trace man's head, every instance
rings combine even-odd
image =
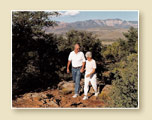
[[[74,50],[77,54],[78,53],[80,49],[80,45],[79,44],[75,44],[74,46]]]

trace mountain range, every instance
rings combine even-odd
[[[103,20],[99,19],[90,19],[92,20],[78,21],[69,23],[67,22],[62,22],[58,21],[55,23],[59,24],[53,28],[54,27],[49,27],[45,29],[46,33],[47,33],[64,34],[70,30],[74,29],[77,30],[83,30],[95,33],[101,40],[105,40],[105,41],[109,40],[110,41],[117,40],[119,38],[124,38],[123,34],[121,33],[125,32],[129,31],[128,30],[131,26],[137,28],[138,28],[138,21],[129,21],[118,19],[107,19]]]

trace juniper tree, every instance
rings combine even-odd
[[[53,71],[55,71],[57,67],[55,67],[57,60],[54,55],[54,54],[58,52],[56,44],[56,36],[52,34],[45,34],[45,27],[52,27],[56,25],[56,23],[50,19],[52,16],[56,16],[60,15],[56,12],[31,11],[13,11],[12,14],[12,56],[13,64],[12,62],[13,72],[13,95],[19,93],[19,92],[23,92],[35,89],[41,87],[45,87],[47,81],[48,85],[53,84],[54,84],[58,81],[50,82],[53,81],[56,77],[57,79],[57,74]]]

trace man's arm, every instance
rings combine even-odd
[[[83,53],[82,54],[83,63],[82,61],[82,67],[80,71],[81,73],[84,72],[85,62],[86,61]]]
[[[67,67],[67,73],[70,73],[69,66],[70,68],[71,61],[68,60]]]
[[[80,71],[82,73],[84,71],[85,63],[84,61],[82,64],[82,67]]]

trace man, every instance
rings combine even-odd
[[[85,62],[85,58],[83,52],[79,51],[80,50],[80,46],[79,44],[75,44],[74,49],[74,51],[70,52],[70,54],[68,58],[67,71],[68,74],[70,72],[69,67],[71,63],[72,60],[72,76],[75,83],[75,94],[73,95],[73,99],[74,98],[78,97],[79,93],[80,86],[80,82],[81,74],[84,70]]]

